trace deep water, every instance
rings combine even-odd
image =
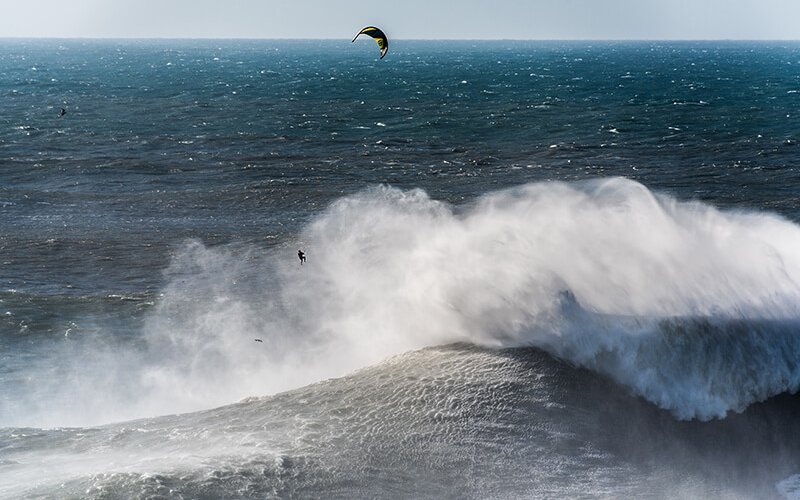
[[[374,44],[344,41],[0,40],[0,496],[88,498],[441,497],[461,498],[598,497],[798,498],[800,461],[798,389],[800,385],[800,148],[800,44],[739,42],[476,42],[394,41],[387,57],[378,61]],[[300,247],[309,259],[302,267],[295,254]]]

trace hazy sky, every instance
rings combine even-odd
[[[0,17],[0,37],[168,37],[185,38],[349,38],[364,25],[373,24],[381,26],[391,38],[421,39],[446,38],[475,39],[511,38],[518,39],[800,39],[800,0],[405,0],[62,0],[0,0],[3,11]]]

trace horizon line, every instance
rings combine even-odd
[[[414,38],[390,37],[396,41],[453,41],[476,42],[510,41],[549,42],[800,42],[800,38]],[[344,37],[340,38],[324,37],[315,38],[305,37],[240,37],[236,36],[212,37],[127,36],[7,36],[0,35],[0,40],[138,40],[142,41],[151,40],[176,40],[197,41],[201,40],[214,41],[339,41],[350,39]]]

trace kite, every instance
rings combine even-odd
[[[386,54],[388,50],[388,39],[382,30],[376,27],[368,26],[359,31],[352,41],[353,43],[360,35],[364,34],[374,38],[377,43],[380,50],[380,59],[382,59]]]

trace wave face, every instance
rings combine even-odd
[[[250,398],[233,405],[195,413],[139,420],[95,428],[53,429],[0,429],[0,498],[364,498],[387,497],[418,498],[766,498],[775,494],[775,484],[800,469],[800,406],[797,399],[777,398],[720,421],[678,421],[604,378],[557,360],[540,350],[528,348],[494,349],[460,344],[403,354],[351,374],[270,397]],[[791,489],[784,480],[780,491]]]
[[[800,227],[774,215],[736,211],[724,212],[698,202],[681,202],[626,179],[612,178],[580,183],[538,183],[489,194],[467,208],[457,208],[429,198],[423,191],[376,187],[337,201],[306,227],[298,239],[309,260],[301,267],[289,247],[263,253],[243,247],[206,247],[194,241],[178,251],[166,275],[168,281],[135,342],[78,341],[42,360],[34,379],[52,376],[53,364],[62,365],[63,384],[24,397],[7,411],[6,420],[18,425],[83,425],[214,407],[256,394],[274,393],[337,376],[410,350],[458,342],[494,347],[533,346],[609,377],[681,419],[721,417],[777,394],[796,391],[800,382],[800,312]]]

